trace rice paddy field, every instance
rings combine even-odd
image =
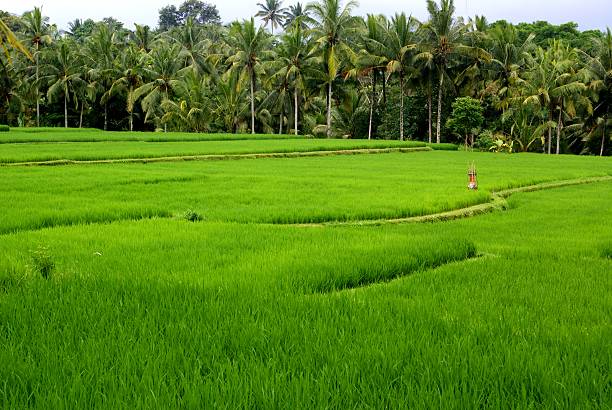
[[[262,408],[612,408],[612,163],[609,158],[482,153],[438,150],[310,157],[30,166],[0,165],[0,406],[6,408],[168,408],[183,407]],[[9,144],[0,144],[0,157],[36,161],[44,144],[46,156],[84,153],[102,160],[117,158],[117,154],[193,153],[193,134],[177,140],[172,147],[138,151],[139,142],[113,141],[102,132],[38,130],[39,143],[21,142],[19,153]],[[308,141],[271,140],[206,141],[203,135],[197,152],[267,152],[301,152]],[[502,207],[477,215],[460,210],[491,203],[501,190],[533,186],[534,192],[518,192],[504,198]],[[75,151],[64,150],[58,141],[80,133],[96,133],[103,142],[81,142]],[[409,218],[457,210],[459,219],[418,224]],[[478,167],[480,190],[467,191],[466,169],[473,161]],[[315,141],[348,150],[360,147],[353,141]],[[556,188],[536,190],[542,182]]]

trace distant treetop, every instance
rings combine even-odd
[[[218,25],[222,22],[219,13],[215,5],[196,0],[187,0],[180,5],[178,9],[174,5],[169,5],[159,10],[159,31],[166,31],[174,27],[184,25],[188,18],[193,18],[194,22],[201,25],[212,24]]]

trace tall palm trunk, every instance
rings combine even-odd
[[[563,125],[562,120],[563,105],[561,104],[559,111],[559,114],[557,128],[556,151],[556,155],[560,155],[560,146],[561,130]]]
[[[294,93],[294,130],[296,137],[298,134],[298,89],[296,86]]]
[[[428,106],[428,140],[431,145],[432,141],[432,95],[431,78],[428,82],[427,96],[428,100],[427,104]]]
[[[39,44],[37,41],[36,46],[36,62],[35,60],[36,68],[36,105],[37,123],[37,127],[40,127],[40,108],[39,87]]]
[[[251,74],[250,77],[250,81],[251,107],[251,133],[255,135],[255,115],[254,94],[254,81],[253,74]]]
[[[83,118],[84,102],[81,102],[80,116],[79,119],[79,128],[82,128]]]
[[[108,104],[106,101],[104,104],[104,131],[107,131],[108,119]]]
[[[438,145],[441,141],[441,130],[442,108],[442,102],[443,86],[444,76],[443,72],[440,72],[440,79],[438,97],[438,106],[437,119],[436,142]]]
[[[403,74],[400,74],[400,140],[403,141],[404,139],[404,79]]]
[[[165,92],[165,100],[168,101],[168,90],[166,87]],[[167,124],[168,123],[164,122],[164,131],[166,134],[167,130]]]
[[[64,121],[65,119],[64,124],[65,128],[68,128],[68,119],[67,100],[67,92],[65,92],[64,95]]]
[[[374,70],[372,72],[372,91],[370,105],[369,121],[368,130],[368,140],[371,140],[372,134],[372,129],[373,117],[375,98],[375,94],[376,74]]]
[[[327,138],[331,138],[331,116],[332,96],[332,84],[331,79],[328,85],[328,91],[327,112]]]
[[[281,104],[281,109],[279,121],[279,135],[282,135],[283,128],[284,110],[284,104]]]
[[[605,138],[606,140],[607,123],[608,113],[606,113],[605,117],[604,115],[604,120],[602,137],[600,151],[600,156],[603,156],[604,152]]]
[[[386,109],[387,100],[386,83],[386,77],[383,72],[382,81],[383,100],[383,108]]]
[[[548,134],[547,149],[547,153],[550,155],[552,152],[552,128],[549,123],[548,130]],[[553,113],[551,108],[549,111],[549,122],[552,121],[553,117]]]
[[[132,108],[129,111],[129,123],[130,131],[133,131],[133,104],[132,104]],[[133,98],[134,86],[132,85],[130,85],[130,90],[128,95],[128,99],[131,100]],[[131,104],[131,103],[127,103],[130,104]]]

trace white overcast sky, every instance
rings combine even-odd
[[[491,21],[505,19],[514,22],[545,20],[555,24],[571,21],[577,22],[582,30],[593,29],[604,29],[608,26],[612,27],[612,0],[454,0],[459,16],[485,15]],[[113,17],[123,22],[127,28],[133,29],[133,23],[146,24],[152,27],[157,26],[158,11],[161,7],[171,4],[179,6],[182,0],[83,0],[79,1],[59,0],[0,0],[0,9],[19,15],[37,6],[42,6],[44,14],[61,29],[67,28],[67,23],[77,18],[91,18],[97,21],[105,17]],[[405,12],[421,19],[427,18],[425,0],[361,0],[355,14],[381,13],[390,16],[396,12]],[[265,0],[203,0],[217,6],[223,22],[230,22],[237,19],[249,18],[257,12],[257,3]],[[296,3],[298,0],[284,0],[284,6]],[[305,5],[309,0],[301,2]]]

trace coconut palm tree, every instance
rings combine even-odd
[[[461,18],[455,18],[455,8],[453,0],[440,0],[440,6],[433,0],[427,0],[427,7],[429,14],[429,20],[421,26],[420,30],[423,38],[421,45],[422,51],[418,58],[434,66],[439,79],[438,90],[438,98],[436,142],[440,144],[442,119],[442,105],[445,79],[451,80],[448,72],[449,66],[454,58],[463,56],[490,61],[490,55],[481,48],[467,45],[465,43],[468,27]]]
[[[286,33],[282,37],[277,52],[275,63],[276,71],[271,78],[280,78],[285,83],[289,85],[293,88],[294,128],[294,132],[297,137],[299,131],[298,122],[299,114],[299,95],[305,91],[305,78],[311,68],[315,55],[315,50],[309,38],[302,29],[299,22],[295,22]]]
[[[210,61],[207,51],[210,45],[210,41],[206,36],[205,29],[195,21],[192,17],[188,17],[184,25],[172,30],[167,37],[169,42],[181,45],[181,57],[185,62],[185,67],[189,66],[199,74],[205,73],[210,75],[216,79],[217,73]]]
[[[586,86],[580,79],[585,73],[579,72],[577,55],[576,51],[558,40],[554,40],[548,50],[540,48],[536,51],[535,57],[529,57],[529,69],[519,83],[522,87],[523,91],[521,98],[523,104],[532,106],[536,109],[544,111],[546,118],[545,122],[549,124],[548,131],[547,150],[548,154],[552,154],[552,141],[553,119],[556,111],[557,115],[557,130],[556,153],[560,154],[560,141],[564,115],[571,117],[575,116],[577,104],[586,105],[588,111],[588,104],[583,97]]]
[[[589,74],[589,87],[593,94],[593,100],[595,104],[593,112],[586,120],[586,124],[590,129],[588,133],[588,138],[590,138],[600,133],[601,137],[599,155],[604,156],[606,141],[610,141],[609,131],[612,127],[610,115],[610,111],[612,111],[612,33],[609,27],[605,36],[595,42],[595,56],[593,57],[585,53],[581,53],[585,58],[587,67]]]
[[[251,133],[255,134],[255,90],[258,73],[260,73],[261,64],[271,53],[269,46],[271,39],[262,28],[256,30],[254,19],[241,22],[234,22],[230,28],[229,44],[234,50],[234,54],[229,57],[227,61],[231,66],[231,69],[240,71],[242,76],[248,79],[250,86],[251,124]]]
[[[144,49],[138,49],[133,46],[124,49],[120,54],[118,60],[120,74],[121,76],[114,81],[109,94],[114,95],[122,91],[126,96],[126,109],[129,119],[129,130],[133,132],[133,113],[136,100],[135,97],[135,90],[143,84],[145,74],[145,66],[146,54],[144,54]]]
[[[348,37],[357,31],[359,20],[350,14],[352,9],[358,5],[355,1],[349,0],[343,7],[341,0],[320,0],[310,4],[306,8],[313,16],[309,19],[313,25],[312,31],[315,41],[319,44],[325,84],[327,85],[327,136],[331,137],[333,83],[340,71],[342,60],[342,55],[352,52],[347,45]]]
[[[112,96],[111,90],[114,82],[120,73],[116,63],[118,52],[118,46],[112,26],[102,23],[97,25],[87,44],[85,56],[86,56],[86,64],[89,68],[88,76],[91,81],[91,85],[102,93],[100,102],[104,107],[104,130],[108,130],[108,104]]]
[[[151,45],[154,36],[151,33],[149,25],[144,25],[135,24],[135,30],[132,36],[134,42],[139,49],[147,53],[151,50]]]
[[[282,7],[283,0],[266,0],[266,3],[256,3],[262,9],[254,16],[261,17],[264,23],[264,27],[270,25],[272,34],[274,34],[274,29],[279,26],[282,26],[284,21],[287,10],[287,8]]]
[[[5,23],[0,19],[0,47],[4,53],[8,61],[11,61],[10,49],[14,49],[22,53],[30,59],[33,59],[30,53],[24,45],[19,41],[15,35]]]
[[[236,133],[239,127],[245,122],[244,119],[248,112],[249,108],[246,98],[247,93],[240,80],[240,72],[236,70],[228,70],[217,84],[214,100],[214,111],[216,118],[218,118],[227,132]]]
[[[489,72],[490,83],[486,87],[494,92],[499,101],[498,105],[504,112],[508,107],[511,96],[510,92],[512,88],[512,79],[518,77],[525,67],[528,58],[535,46],[533,42],[535,35],[531,33],[524,41],[520,42],[518,30],[512,25],[502,22],[497,25],[488,31],[487,47],[492,57]]]
[[[400,140],[404,140],[404,119],[405,81],[406,77],[412,74],[410,71],[413,67],[413,52],[417,46],[416,30],[418,22],[402,13],[394,16],[391,21],[386,30],[383,50],[388,62],[387,67],[387,71],[389,75],[394,74],[398,75],[400,83]]]
[[[23,20],[25,27],[25,33],[30,42],[34,46],[35,74],[36,102],[36,110],[37,126],[40,126],[40,92],[39,88],[40,84],[40,65],[39,56],[41,45],[51,43],[51,39],[49,27],[49,18],[42,15],[41,8],[35,7],[32,11],[28,12],[23,15]]]
[[[299,1],[294,5],[290,5],[284,16],[285,20],[283,26],[285,29],[293,25],[297,22],[302,30],[306,30],[308,27],[307,20],[309,16],[308,12]]]
[[[378,105],[378,98],[376,90],[377,82],[378,78],[382,78],[383,87],[383,92],[385,90],[386,79],[384,75],[384,71],[389,63],[384,51],[386,34],[388,26],[388,21],[384,15],[375,15],[369,14],[365,21],[366,29],[362,36],[363,47],[361,51],[361,57],[358,66],[364,73],[369,75],[371,79],[371,89],[369,113],[368,134],[368,139],[372,139],[374,113]],[[383,97],[385,97],[386,92],[383,93]]]
[[[86,81],[82,78],[83,72],[80,60],[73,50],[76,48],[74,44],[71,44],[67,41],[62,41],[58,47],[54,49],[50,61],[44,68],[46,73],[41,79],[49,84],[47,96],[51,103],[59,97],[63,97],[64,107],[64,127],[68,129],[68,103],[70,99],[70,94],[76,94],[77,89],[86,85]]]
[[[180,57],[181,47],[177,44],[170,44],[164,41],[160,41],[146,57],[147,61],[144,70],[144,75],[149,81],[134,90],[133,98],[134,102],[142,99],[142,108],[145,113],[145,122],[152,116],[156,116],[161,120],[161,105],[164,101],[169,100],[172,93],[178,87],[181,80],[181,75],[180,71],[184,68]],[[167,127],[164,122],[164,131],[167,131]]]
[[[207,132],[210,130],[211,116],[211,108],[209,100],[210,93],[208,79],[200,75],[192,70],[188,70],[175,88],[176,93],[179,97],[177,102],[167,99],[162,102],[162,106],[164,113],[161,120],[164,124],[169,123],[177,130],[191,132]]]

